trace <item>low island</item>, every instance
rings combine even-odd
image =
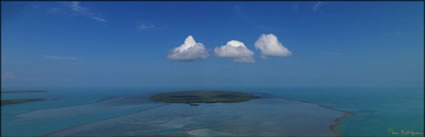
[[[41,101],[45,99],[37,98],[32,98],[30,99],[13,99],[5,100],[1,100],[1,106],[12,104],[24,103],[28,102]]]
[[[339,120],[334,120],[345,116],[345,112],[339,111],[316,104],[277,97],[269,97],[256,93],[254,95],[242,92],[210,91],[186,91],[157,93],[150,96],[151,100],[168,103],[169,104],[156,103],[141,105],[146,107],[132,114],[115,117],[90,123],[52,132],[43,136],[50,136],[54,137],[61,136],[164,136],[168,137],[179,136],[185,136],[190,137],[194,136],[205,137],[213,136],[217,137],[224,136],[233,136],[237,137],[246,136],[318,136],[335,137],[339,136],[338,129]],[[37,111],[32,114],[25,114],[28,116],[49,113]],[[70,111],[77,109],[73,106]],[[102,128],[102,132],[98,131]]]
[[[5,91],[1,91],[1,93],[13,94],[24,93],[43,93],[48,91],[46,90],[9,90]]]
[[[242,102],[257,98],[259,98],[260,97],[247,93],[240,92],[226,91],[214,91],[199,90],[195,91],[183,91],[171,92],[161,93],[154,95],[150,97],[152,100],[160,102],[173,103],[185,103],[190,104],[193,106],[198,106],[193,104],[194,103],[229,103]]]

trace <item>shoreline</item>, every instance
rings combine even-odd
[[[339,132],[337,128],[341,123],[342,125],[341,121],[346,118],[350,117],[355,114],[353,113],[355,112],[351,112],[339,110],[334,108],[330,106],[314,103],[309,101],[301,100],[294,99],[286,97],[279,97],[277,98],[282,98],[287,100],[296,101],[302,102],[305,103],[317,105],[320,107],[336,111],[343,112],[344,114],[342,116],[338,117],[335,119],[333,124],[329,125],[329,128],[335,133],[337,137],[341,137],[341,135],[340,130]]]
[[[345,112],[343,116],[339,117],[334,120],[334,124],[333,124],[329,126],[331,130],[335,133],[337,137],[341,137],[341,133],[340,132],[337,128],[341,123],[342,120],[346,118],[350,117],[354,114],[350,112]]]
[[[335,119],[333,124],[329,125],[329,128],[335,133],[337,137],[341,137],[341,133],[337,128],[341,123],[342,125],[341,121],[346,118],[350,117],[354,114],[353,112],[349,112],[340,110],[338,110],[330,106],[328,106],[320,104],[316,104],[311,102],[305,101],[300,101],[305,103],[314,104],[320,106],[320,107],[336,111],[343,112],[344,114],[342,116],[338,117]]]
[[[46,99],[40,98],[24,98],[22,99],[13,99],[1,100],[1,105],[2,107],[8,105],[19,104],[33,102],[43,101]]]

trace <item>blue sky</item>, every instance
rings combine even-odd
[[[64,87],[213,87],[218,86],[243,87],[423,87],[424,52],[424,2],[418,2],[2,2],[2,52],[2,88]],[[188,35],[192,35],[195,41],[203,46],[202,53],[208,56],[189,61],[175,60],[168,58],[173,50],[183,44]],[[272,34],[292,54],[279,56],[264,56],[266,52],[256,47],[256,43],[262,34]],[[243,54],[250,60],[238,63],[239,56],[218,56],[214,50],[232,40],[244,43],[244,48],[253,54]]]

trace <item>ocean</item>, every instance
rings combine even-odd
[[[98,132],[104,132],[110,135],[120,135],[126,131],[126,135],[149,135],[154,133],[144,131],[154,130],[156,121],[146,121],[139,123],[130,120],[148,116],[151,119],[160,113],[166,113],[172,109],[174,113],[162,116],[168,120],[173,120],[174,114],[185,115],[180,121],[172,121],[163,126],[175,127],[160,131],[161,135],[166,135],[173,132],[181,134],[181,130],[190,130],[190,134],[203,135],[209,133],[217,135],[227,135],[227,133],[236,132],[236,129],[222,128],[235,122],[228,122],[228,120],[239,120],[235,126],[248,125],[244,129],[256,128],[261,129],[263,127],[254,127],[254,123],[272,119],[281,120],[287,120],[285,124],[279,123],[262,123],[264,127],[270,126],[276,129],[267,134],[265,132],[251,133],[259,135],[278,135],[271,133],[294,125],[299,126],[300,131],[328,134],[320,123],[332,121],[344,111],[352,115],[340,119],[336,129],[341,136],[406,136],[406,134],[394,134],[402,130],[416,132],[418,136],[424,136],[424,88],[418,88],[206,88],[204,89],[227,90],[256,93],[267,97],[280,98],[291,101],[274,100],[250,101],[246,103],[228,105],[220,103],[214,104],[202,104],[196,107],[190,107],[186,104],[170,105],[150,101],[147,97],[155,93],[160,92],[183,90],[191,90],[191,88],[70,88],[65,89],[51,88],[48,92],[36,93],[2,94],[2,99],[33,98],[44,98],[46,101],[32,102],[2,106],[2,136],[35,136],[63,134],[74,135],[85,135],[81,133],[94,135]],[[115,129],[113,130],[93,130],[76,133],[77,129]],[[307,117],[318,117],[310,120],[303,120],[301,113],[311,114]],[[183,123],[199,121],[188,126],[178,126]],[[141,124],[145,124],[144,128],[137,131],[133,127],[140,127]],[[316,107],[308,104],[318,104],[328,109]],[[266,108],[261,113],[257,112],[258,108]],[[234,109],[240,109],[237,116]],[[212,129],[227,132],[213,132]],[[145,127],[150,122],[152,127]],[[306,128],[304,125],[315,125]],[[219,118],[227,118],[227,122]],[[297,135],[295,132],[287,135]],[[120,124],[110,125],[116,122]],[[219,113],[221,117],[215,116]],[[289,114],[288,111],[295,111]],[[316,114],[310,112],[314,110]],[[203,112],[212,112],[207,114]],[[211,127],[211,129],[204,128]]]

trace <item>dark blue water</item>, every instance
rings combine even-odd
[[[93,88],[81,89],[76,88],[74,89],[48,89],[50,92],[42,93],[2,94],[2,99],[25,98],[45,98],[46,101],[9,105],[2,107],[2,136],[8,136],[43,135],[60,130],[111,118],[127,115],[144,110],[154,108],[161,105],[149,102],[149,100],[139,95],[143,94],[148,95],[154,92],[164,92],[164,91],[189,89],[191,88],[121,88],[109,89]],[[352,116],[342,120],[340,125],[337,128],[343,136],[389,136],[388,128],[399,130],[410,130],[423,133],[419,136],[423,136],[424,121],[423,117],[424,103],[423,88],[218,88],[221,89],[261,93],[277,97],[283,97],[295,100],[304,101],[325,105],[341,111],[353,112]],[[123,96],[127,96],[127,98],[119,98]],[[134,96],[134,98],[128,98],[128,96]]]

